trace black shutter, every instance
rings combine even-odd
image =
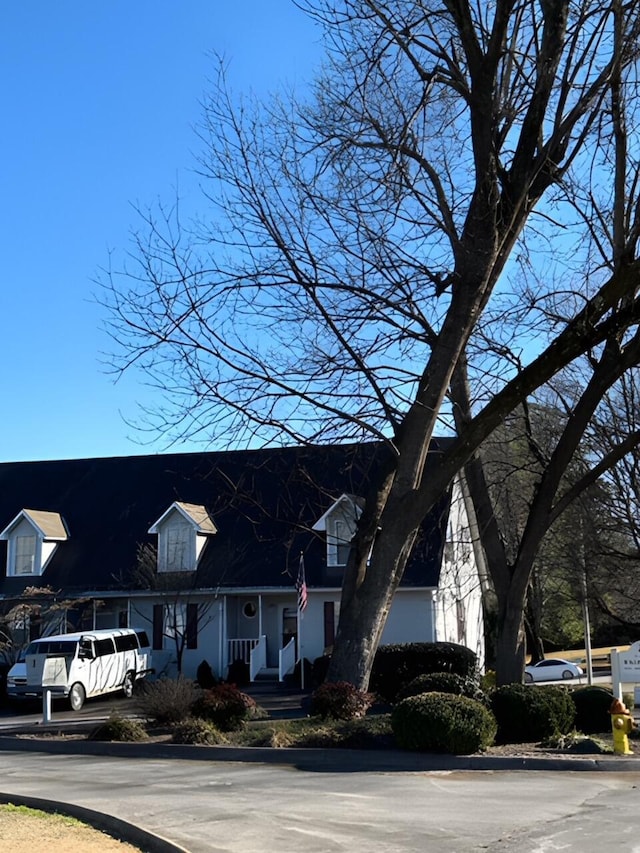
[[[153,644],[152,648],[155,650],[161,650],[163,647],[164,621],[164,608],[163,604],[153,605]]]
[[[188,603],[186,611],[186,645],[187,649],[197,649],[198,631],[198,603]]]
[[[335,638],[335,607],[333,601],[326,601],[324,604],[324,646],[325,648],[333,646]]]

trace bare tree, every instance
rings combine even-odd
[[[537,557],[548,530],[582,492],[619,463],[640,441],[640,433],[629,424],[617,433],[617,443],[597,446],[589,439],[591,427],[603,407],[640,360],[640,332],[634,323],[612,332],[600,346],[590,347],[584,356],[563,367],[544,394],[553,396],[555,407],[563,411],[562,429],[547,434],[547,448],[541,448],[528,429],[529,447],[540,465],[534,493],[528,497],[525,523],[516,536],[518,546],[509,553],[506,537],[496,518],[488,485],[477,454],[466,463],[466,470],[490,570],[498,603],[498,633],[496,667],[499,683],[517,680],[521,675],[525,652],[523,612]],[[586,225],[585,242],[592,265],[609,271],[614,279],[635,262],[640,224],[640,195],[637,188],[640,151],[631,151],[627,127],[637,116],[634,95],[637,91],[635,68],[624,73],[620,64],[614,67],[606,99],[599,118],[597,136],[590,141],[589,154],[594,164],[611,164],[611,178],[604,188],[599,180],[587,191],[567,181],[566,199]],[[456,366],[451,390],[459,432],[463,435],[472,414],[472,393],[465,353]],[[570,322],[562,303],[576,296],[546,295],[548,323]],[[615,5],[611,25],[615,52],[622,50],[625,22],[622,6]],[[568,477],[572,466],[588,458],[592,468],[581,476]],[[635,289],[620,298],[619,309],[623,312],[635,299]]]
[[[217,596],[213,593],[205,594],[198,588],[196,571],[157,572],[157,548],[148,544],[139,544],[137,554],[137,558],[132,580],[132,587],[153,591],[154,595],[154,606],[153,625],[155,629],[156,620],[160,626],[163,640],[167,640],[174,649],[177,673],[181,674],[185,649],[196,648],[198,634],[215,619],[214,607]],[[135,598],[131,598],[131,608],[141,617],[148,618],[148,611],[141,610],[138,606]],[[160,610],[156,616],[155,607]]]
[[[14,662],[19,652],[30,640],[43,635],[60,634],[72,629],[69,623],[69,614],[74,613],[81,621],[90,606],[92,613],[96,606],[101,606],[104,602],[85,597],[69,598],[60,595],[60,591],[55,591],[50,586],[41,587],[31,586],[24,589],[19,595],[3,600],[4,611],[0,617],[0,661]]]
[[[571,265],[591,260],[575,243],[587,227],[567,201],[614,181],[613,163],[596,176],[590,170],[590,148],[597,143],[612,84],[635,60],[640,3],[553,0],[472,4],[463,0],[310,0],[303,4],[323,29],[328,45],[327,63],[306,103],[278,100],[264,106],[234,101],[221,73],[204,108],[200,170],[212,215],[184,224],[179,207],[144,213],[128,269],[104,280],[119,371],[138,366],[168,401],[151,422],[176,438],[185,435],[235,445],[273,440],[330,441],[376,437],[391,447],[389,466],[370,487],[345,574],[340,617],[330,675],[366,687],[374,654],[420,523],[458,471],[508,412],[582,354],[596,349],[637,323],[640,305],[635,298],[639,266],[632,251],[613,268],[593,268],[588,280]],[[474,393],[457,440],[437,461],[428,479],[423,476],[431,439],[439,423],[452,424],[447,395],[457,364],[484,341],[485,360],[474,359]],[[505,635],[505,651],[521,666],[521,607]],[[539,294],[515,286],[518,262],[528,274],[538,257]],[[500,346],[506,316],[513,335],[509,349]],[[544,258],[557,251],[556,269],[542,269]],[[533,354],[514,365],[515,349]],[[550,306],[557,308],[557,320],[549,325]]]

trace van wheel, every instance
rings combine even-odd
[[[134,688],[134,675],[132,672],[128,672],[125,677],[122,688],[124,696],[127,698],[131,698],[133,694]]]
[[[69,694],[69,701],[72,710],[79,711],[83,706],[85,701],[86,695],[84,687],[79,683],[74,683],[71,688]]]

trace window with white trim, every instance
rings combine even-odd
[[[348,561],[353,533],[352,525],[349,525],[346,520],[336,519],[329,519],[327,525],[327,564],[330,566],[345,566]]]
[[[35,573],[36,558],[37,540],[36,535],[19,535],[15,537],[14,548],[14,575],[27,575]]]
[[[191,542],[195,537],[195,533],[191,525],[187,523],[178,523],[174,522],[167,525],[160,535],[162,545],[163,559],[160,566],[161,570],[169,572],[188,571],[195,569],[194,562],[194,549]]]

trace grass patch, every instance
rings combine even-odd
[[[9,804],[0,804],[0,813],[34,818],[48,821],[55,820],[66,826],[74,826],[81,827],[86,825],[74,817],[55,812],[51,813],[21,805]]]

